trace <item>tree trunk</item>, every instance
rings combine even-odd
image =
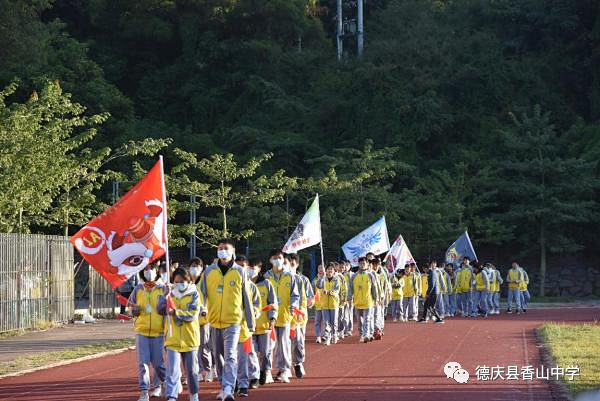
[[[545,295],[545,290],[546,264],[546,240],[545,225],[542,219],[540,226],[540,249],[541,253],[540,260],[540,269],[539,273],[540,285],[539,296],[542,297]]]

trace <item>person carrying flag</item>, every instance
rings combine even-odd
[[[232,239],[221,239],[218,243],[217,253],[218,259],[215,263],[206,268],[201,285],[201,291],[206,302],[208,311],[208,322],[211,326],[211,341],[214,358],[215,356],[218,375],[221,385],[221,390],[217,397],[218,400],[232,401],[238,366],[237,347],[239,340],[242,322],[244,318],[250,332],[255,331],[255,321],[252,301],[249,294],[244,269],[234,261],[235,245]]]

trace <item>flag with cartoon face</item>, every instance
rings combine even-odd
[[[358,266],[358,259],[370,252],[377,255],[387,252],[390,248],[388,233],[385,220],[385,216],[384,216],[343,245],[342,249],[347,259],[354,266]]]
[[[70,241],[89,264],[95,269],[115,288],[151,263],[165,254],[166,247],[165,242],[166,231],[165,216],[166,205],[163,204],[164,195],[163,190],[164,186],[162,165],[159,160],[153,167],[137,184],[111,207],[91,221],[71,237]]]

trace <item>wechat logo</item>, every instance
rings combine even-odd
[[[452,378],[458,383],[467,383],[469,378],[469,374],[466,370],[462,368],[460,364],[456,362],[448,362],[444,367],[444,372],[447,379]]]

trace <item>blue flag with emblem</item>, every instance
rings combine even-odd
[[[477,257],[471,241],[467,231],[465,231],[448,249],[446,252],[446,263],[460,264],[462,260],[465,256],[470,258],[472,260],[477,260]]]
[[[387,252],[390,248],[388,233],[385,219],[385,215],[373,224],[364,230],[356,236],[344,244],[342,248],[346,258],[350,261],[353,266],[358,266],[358,258],[364,256],[370,252],[377,255]]]

